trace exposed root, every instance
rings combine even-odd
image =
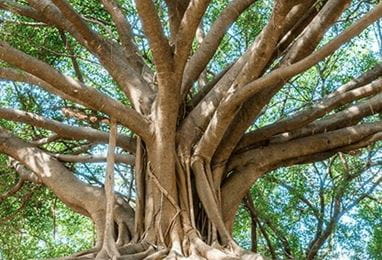
[[[119,253],[120,251],[121,255],[126,255],[139,253],[146,250],[150,247],[150,244],[146,242],[139,242],[141,243],[128,244],[124,246],[119,248]]]
[[[56,260],[65,260],[82,259],[94,259],[98,251],[99,252],[101,248],[102,247],[94,247],[92,248],[78,252],[70,256],[68,256],[57,258],[51,258],[51,260],[55,259]]]
[[[78,257],[87,255],[92,254],[97,252],[102,248],[100,247],[95,247],[82,251],[78,252],[72,255],[72,257]]]
[[[224,251],[208,245],[209,244],[204,243],[200,238],[196,237],[192,239],[192,242],[197,252],[196,256],[200,256],[207,259],[212,260],[216,260],[223,259],[221,260],[230,259],[239,259],[234,255]]]
[[[149,260],[164,259],[166,256],[168,252],[168,249],[162,249],[145,258],[145,260]]]
[[[182,259],[193,260],[257,260],[264,260],[261,256],[252,252],[240,248],[234,245],[232,245],[223,248],[217,244],[213,246],[207,244],[198,237],[192,235],[189,237],[190,241],[188,248],[184,248],[184,252],[190,252],[187,254],[183,254],[176,250],[170,250],[169,248],[157,247],[147,242],[131,243],[118,248],[121,255],[112,259],[120,260],[160,260],[164,259],[169,260],[178,260]],[[102,259],[111,259],[111,258],[106,255],[99,255],[101,254],[93,251],[97,248],[92,248],[92,249],[78,253],[70,257],[59,258],[59,260],[76,260],[95,259],[96,255]]]
[[[229,260],[233,259],[256,260],[262,260],[262,257],[252,252],[247,251],[238,246],[232,238],[230,233],[223,222],[218,195],[214,187],[208,162],[199,157],[194,157],[188,170],[188,174],[193,173],[193,182],[187,177],[187,168],[183,169],[181,162],[177,163],[179,179],[178,185],[179,190],[185,189],[186,193],[181,193],[177,199],[169,194],[159,182],[147,162],[147,177],[153,182],[148,188],[155,186],[162,199],[167,198],[175,209],[174,215],[168,215],[166,230],[162,230],[159,216],[157,221],[153,221],[161,211],[152,212],[154,207],[145,207],[143,217],[150,216],[146,219],[141,219],[139,225],[128,217],[134,214],[129,204],[117,196],[112,220],[115,227],[116,234],[106,234],[105,211],[103,210],[92,216],[97,228],[97,244],[95,248],[77,254],[70,258],[62,259],[90,259],[137,260],[141,259],[150,260],[178,260],[182,259],[201,260]],[[143,225],[145,229],[135,233]],[[116,251],[110,250],[114,244]],[[148,190],[148,197],[153,196]]]
[[[153,246],[150,246],[149,248],[142,252],[137,253],[128,255],[121,256],[116,258],[118,260],[138,260],[145,259],[151,255],[153,255],[155,252],[155,250]]]
[[[118,230],[118,237],[116,243],[117,246],[121,246],[128,243],[129,242],[131,238],[129,230],[126,224],[122,221],[118,223],[117,222]]]

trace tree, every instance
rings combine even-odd
[[[327,160],[306,165],[300,165],[284,169],[279,169],[268,174],[254,185],[251,193],[246,197],[244,205],[241,209],[234,231],[241,244],[251,243],[252,250],[275,259],[285,258],[290,259],[337,259],[344,255],[357,258],[378,258],[375,250],[378,239],[378,231],[379,213],[381,209],[380,196],[381,168],[377,149],[372,149],[360,158],[340,153]],[[250,236],[252,241],[247,241]],[[250,226],[245,222],[251,222]],[[244,236],[239,234],[244,232]]]
[[[0,152],[14,159],[21,181],[39,182],[48,187],[58,198],[72,209],[92,219],[96,226],[97,242],[94,249],[81,254],[89,257],[132,259],[190,256],[195,258],[220,259],[229,258],[254,259],[259,256],[240,248],[232,238],[231,231],[235,215],[241,202],[257,179],[274,169],[286,166],[322,160],[341,152],[349,152],[368,146],[381,138],[382,124],[379,120],[364,121],[381,111],[382,68],[379,64],[355,78],[338,84],[342,85],[309,106],[257,129],[254,124],[280,90],[304,72],[324,60],[382,16],[382,5],[362,1],[310,0],[276,1],[234,0],[229,2],[201,0],[162,1],[138,0],[134,2],[106,0],[99,1],[29,0],[25,2],[1,0],[2,17],[7,23],[1,26],[0,59],[4,62],[0,69],[0,77],[5,80],[38,86],[49,93],[50,100],[60,98],[62,115],[53,118],[29,102],[22,102],[23,110],[7,107],[0,108],[0,118],[8,120],[0,130]],[[265,11],[270,6],[268,19],[244,51],[229,63],[216,59],[233,22],[249,31],[248,25],[243,27],[240,21],[246,10]],[[99,162],[108,160],[106,187],[88,184],[73,174],[75,167],[64,162]],[[134,204],[127,202],[122,194],[113,191],[114,161],[131,165],[135,172]],[[109,156],[83,155],[93,144],[109,143]],[[28,123],[37,134],[22,135],[13,122]],[[100,63],[98,71],[80,63],[84,52],[89,63]],[[32,43],[25,43],[17,34],[33,36]],[[54,59],[47,52],[57,53],[68,60]],[[358,13],[366,13],[356,21],[352,14]],[[341,26],[333,26],[340,18],[345,19]],[[110,135],[106,132],[108,123],[112,125]],[[114,142],[120,152],[114,155]],[[113,80],[106,83],[101,79],[109,77]],[[325,32],[330,32],[332,36],[324,39]],[[113,121],[119,125],[119,134],[116,130]],[[55,109],[44,107],[54,113]]]

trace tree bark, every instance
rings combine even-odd
[[[31,113],[9,108],[0,108],[0,118],[25,123],[48,130],[63,139],[86,140],[92,143],[109,143],[105,189],[94,187],[81,181],[64,165],[63,161],[92,162],[106,159],[83,155],[51,154],[40,147],[57,137],[38,143],[26,142],[0,127],[0,150],[21,163],[69,207],[93,220],[97,231],[97,243],[94,249],[77,255],[78,258],[157,259],[179,259],[183,257],[194,259],[263,259],[258,254],[241,249],[232,238],[232,227],[238,207],[254,182],[271,170],[284,166],[326,158],[338,152],[361,148],[382,138],[382,125],[380,121],[358,124],[362,118],[382,111],[381,93],[382,85],[380,65],[370,72],[343,86],[311,108],[303,110],[289,118],[250,132],[246,132],[261,111],[287,81],[323,60],[382,16],[382,4],[378,4],[368,13],[322,47],[315,50],[325,33],[344,11],[351,1],[328,0],[317,6],[314,1],[275,1],[269,22],[247,50],[191,100],[193,83],[198,79],[218,49],[219,44],[232,22],[254,2],[250,0],[235,0],[224,9],[194,54],[192,48],[197,30],[210,4],[209,0],[168,1],[169,29],[163,24],[154,2],[150,0],[135,0],[141,25],[153,58],[153,64],[146,65],[134,40],[133,31],[117,1],[101,1],[115,25],[118,40],[107,39],[90,26],[67,0],[29,0],[29,7],[6,0],[0,0],[0,8],[49,24],[72,36],[78,44],[95,56],[110,74],[129,102],[124,103],[62,73],[58,69],[13,47],[5,42],[0,42],[0,60],[16,68],[0,68],[0,78],[37,85],[51,93],[111,117],[111,135],[99,130],[72,126]],[[115,161],[134,164],[136,195],[134,209],[120,195],[113,193],[113,169]],[[253,251],[256,251],[256,229],[263,233],[272,257],[276,259],[276,251],[266,234],[263,223],[256,218],[253,204],[248,203],[253,221]],[[116,122],[133,133],[130,137],[116,132]],[[116,145],[130,153],[126,156],[113,154]],[[329,116],[322,117],[347,104],[353,105]],[[287,241],[283,239],[286,256],[291,257]],[[318,252],[313,248],[310,259]],[[15,191],[22,184],[15,184]]]

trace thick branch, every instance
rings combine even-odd
[[[86,205],[89,201],[93,201],[94,198],[101,195],[97,188],[93,188],[77,180],[72,173],[67,170],[62,164],[37,148],[32,147],[26,143],[8,133],[4,130],[0,128],[0,151],[9,155],[27,166],[40,177],[41,181],[47,186],[54,191],[57,196],[65,203],[74,207],[71,207],[81,213],[89,216],[90,205]],[[87,187],[90,189],[83,189]]]
[[[304,71],[325,58],[330,55],[339,48],[346,42],[360,33],[367,27],[382,16],[382,4],[378,4],[374,9],[364,16],[334,39],[314,53],[299,61],[287,67],[280,68],[273,71],[267,75],[248,84],[239,90],[230,101],[231,107],[235,107],[249,97],[271,85],[275,84],[279,82],[283,82],[285,78],[290,78]]]
[[[273,143],[280,142],[285,142],[289,140],[325,132],[326,131],[330,131],[348,126],[354,125],[361,120],[366,117],[370,115],[376,114],[382,111],[382,99],[381,101],[382,93],[375,96],[364,101],[349,107],[344,110],[328,116],[325,118],[311,123],[303,128],[297,129],[291,132],[284,133],[273,137],[269,140]],[[250,139],[246,140],[251,142],[246,144],[253,144]],[[244,145],[244,142],[239,145]]]
[[[302,157],[307,157],[310,155],[329,153],[335,151],[346,150],[349,145],[358,143],[366,138],[379,134],[382,130],[382,122],[359,125],[299,139],[293,140],[286,143],[276,144],[271,145],[248,151],[238,155],[233,158],[229,166],[230,170],[235,169],[234,173],[229,176],[224,183],[222,189],[222,208],[229,209],[224,214],[224,219],[226,223],[230,224],[238,206],[248,190],[255,180],[259,178],[259,172],[265,172],[281,165],[287,160],[291,160]],[[232,190],[238,191],[234,194],[232,192]],[[369,143],[361,143],[366,145]]]
[[[243,138],[241,142],[246,143],[249,138],[252,143],[260,142],[280,133],[291,131],[295,129],[300,128],[338,107],[359,99],[376,94],[382,91],[382,77],[365,86],[361,87],[342,93],[339,90],[337,95],[331,95],[314,105],[310,108],[297,113],[291,117],[280,121],[257,130]]]
[[[199,150],[200,155],[207,158],[211,157],[214,150],[215,146],[219,144],[220,135],[225,131],[225,127],[218,126],[219,122],[210,120],[219,103],[226,95],[230,87],[235,88],[245,83],[253,77],[257,77],[262,71],[269,60],[273,52],[273,48],[276,44],[279,38],[282,27],[278,26],[276,22],[280,22],[285,18],[291,5],[286,4],[281,1],[277,1],[271,20],[244,55],[242,55],[222,78],[199,104],[195,107],[184,121],[181,127],[180,135],[187,135],[188,144],[184,144],[184,150],[189,149],[192,144],[200,137],[208,125],[211,128],[205,132],[203,137],[205,140],[199,142]],[[233,111],[224,115],[226,121],[231,121],[235,115]],[[210,151],[202,151],[204,148],[200,146],[208,147]],[[217,130],[216,135],[209,134]],[[208,144],[204,141],[207,140]]]
[[[127,58],[131,60],[131,62],[135,64],[140,67],[144,67],[145,66],[144,62],[140,56],[138,55],[139,51],[137,47],[133,41],[132,31],[131,27],[124,14],[122,10],[116,1],[112,0],[101,0],[104,6],[111,16],[114,23],[117,29],[122,46],[126,49],[126,54]]]
[[[80,155],[60,154],[52,154],[54,157],[63,162],[87,163],[93,163],[106,162],[107,160],[107,156],[97,155]],[[124,155],[116,154],[115,157],[115,162],[118,163],[122,163],[126,164],[133,165],[135,160],[135,156],[129,155]]]
[[[77,179],[73,173],[68,170],[65,166],[53,157],[39,149],[29,144],[14,136],[5,130],[0,128],[0,152],[9,155],[26,166],[36,174],[44,185],[45,185],[55,193],[59,199],[63,201],[67,205],[74,210],[82,214],[90,217],[96,222],[100,219],[104,218],[106,199],[103,189],[91,186]],[[116,214],[125,218],[128,224],[134,219],[134,212],[129,205],[118,199],[116,201]]]
[[[225,8],[217,19],[214,23],[199,47],[195,53],[188,62],[183,76],[182,85],[182,92],[184,96],[192,85],[194,81],[196,81],[201,72],[204,70],[208,63],[211,59],[216,51],[227,30],[232,24],[250,5],[257,0],[234,0]]]
[[[91,142],[100,143],[108,143],[108,134],[104,132],[87,127],[79,127],[67,125],[58,121],[48,119],[38,115],[20,110],[4,108],[0,108],[0,118],[16,122],[20,122],[29,124],[52,131],[56,133],[60,136],[67,139],[80,140],[84,139]],[[120,134],[117,138],[117,144],[121,147],[127,150],[132,153],[136,152],[135,151],[135,141],[129,137],[125,135]]]
[[[49,83],[57,90],[64,93],[68,96],[71,97],[74,102],[79,101],[84,105],[96,110],[98,110],[116,118],[123,124],[139,135],[141,135],[144,139],[149,140],[150,136],[148,122],[139,114],[135,111],[126,107],[119,102],[103,94],[95,89],[87,87],[73,79],[64,75],[57,71],[49,65],[30,56],[18,50],[13,48],[8,44],[4,42],[0,42],[0,59],[29,73]]]
[[[173,60],[171,47],[170,46],[168,40],[165,35],[159,18],[154,4],[152,0],[135,0],[138,12],[142,22],[145,34],[148,38],[152,52],[153,52],[154,62],[157,68],[158,74],[160,80],[163,72],[167,72],[172,71]]]
[[[275,163],[288,159],[331,150],[356,143],[367,137],[382,131],[382,122],[378,122],[372,123],[358,125],[311,136],[297,139],[284,143],[271,144],[267,146],[241,153],[235,156],[232,160],[229,168],[232,169],[237,167],[241,168],[248,163],[256,162],[256,167],[262,168]]]
[[[205,12],[211,0],[191,0],[181,22],[178,33],[176,37],[175,48],[175,70],[179,75],[183,75],[183,71],[190,52],[195,35],[196,31]],[[181,80],[181,78],[178,79]]]
[[[0,9],[3,9],[19,15],[31,18],[37,21],[38,21],[42,22],[46,24],[50,24],[50,21],[49,21],[44,17],[39,14],[36,10],[28,6],[23,5],[9,0],[0,0]]]
[[[332,53],[344,43],[353,37],[358,34],[373,22],[382,16],[382,4],[378,4],[377,7],[362,18],[357,22],[319,50],[298,62],[289,66],[277,69],[267,75],[256,80],[238,89],[233,88],[231,93],[225,97],[215,112],[206,131],[203,136],[203,145],[199,152],[203,155],[206,154],[211,154],[220,142],[223,137],[225,132],[235,115],[244,101],[245,101],[253,95],[271,85],[283,82],[284,78],[289,78],[297,74],[302,72],[312,66]]]
[[[325,31],[327,31],[334,22],[341,14],[351,0],[341,1],[328,1],[322,9],[318,11],[314,1],[310,0],[302,3],[293,7],[286,18],[284,32],[290,31],[288,42],[294,42],[289,51],[301,50],[296,52],[302,54],[293,56],[289,59],[284,59],[280,65],[280,67],[288,66],[288,62],[295,62],[311,53],[305,50],[309,50],[313,51],[321,39]],[[214,164],[219,164],[228,160],[229,157],[242,137],[244,133],[269,102],[274,94],[284,85],[284,81],[269,87],[250,98],[247,102],[244,102],[238,114],[227,130],[223,141],[220,145],[217,152],[214,157]],[[273,57],[279,56],[279,48],[273,53]],[[283,52],[286,47],[280,47]],[[306,12],[307,8],[312,11]],[[296,38],[301,33],[297,40]],[[285,78],[285,81],[290,80]],[[217,181],[219,184],[219,177]]]
[[[141,76],[141,68],[137,68],[133,63],[129,63],[125,56],[122,48],[115,42],[104,40],[95,32],[88,28],[86,24],[82,19],[71,7],[67,2],[59,0],[60,4],[61,10],[49,0],[28,0],[31,6],[38,11],[40,16],[44,17],[63,31],[67,31],[81,44],[88,50],[99,58],[101,62],[115,80],[130,99],[136,108],[142,107],[147,110],[153,92],[145,80]],[[72,21],[75,23],[73,27]],[[90,37],[94,34],[94,38]]]

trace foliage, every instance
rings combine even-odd
[[[335,225],[319,252],[319,259],[336,259],[346,255],[351,259],[382,259],[382,190],[380,185],[370,190],[381,175],[380,142],[352,154],[339,153],[324,161],[276,169],[259,179],[250,191],[257,214],[257,251],[268,257],[288,258],[292,254],[295,259],[304,259],[312,241],[334,219]],[[89,219],[73,212],[45,187],[26,183],[19,192],[0,202],[0,258],[11,259],[29,259],[53,257],[67,255],[93,246],[95,238],[93,225]],[[296,112],[309,107],[350,80],[375,66],[380,60],[382,38],[378,38],[377,28],[369,28],[327,58],[305,72],[289,80],[265,107],[247,131],[255,130],[287,118]],[[87,50],[70,35],[50,26],[0,10],[0,38],[16,48],[51,65],[63,74],[80,79],[73,66],[76,61],[81,69],[84,84],[114,98],[129,108],[132,104],[109,73],[102,65],[98,57]],[[27,111],[73,126],[83,126],[108,132],[108,124],[90,121],[68,116],[62,111],[69,108],[87,115],[103,118],[107,115],[63,99],[32,85],[0,80],[0,107],[10,107]],[[218,49],[206,69],[206,78],[210,80],[242,55],[268,23],[274,1],[257,1],[235,21],[225,35]],[[118,34],[110,16],[97,1],[69,0],[72,5],[95,32],[115,42],[119,42]],[[131,0],[120,1],[120,5],[132,27],[133,37],[149,69],[155,69],[153,54],[136,13],[136,7]],[[357,18],[368,11],[377,1],[359,1],[354,2],[325,35],[319,46],[323,46],[345,29],[352,25]],[[106,145],[84,141],[58,139],[41,147],[45,152],[65,154],[77,153],[82,147],[88,147],[85,154],[100,154],[106,151]],[[105,163],[65,163],[65,167],[73,171],[82,180],[96,187],[104,186]],[[251,232],[252,214],[244,202],[237,212],[233,232],[235,238],[243,248],[251,249]],[[51,136],[51,131],[26,124],[0,119],[0,125],[24,140],[32,141]],[[116,166],[117,177],[116,190],[128,200],[135,198],[133,167]],[[7,191],[18,180],[17,173],[7,165],[7,157],[0,155],[0,194]],[[203,33],[207,32],[229,0],[212,1],[201,23]],[[168,14],[164,1],[155,1],[166,36],[170,34]],[[381,113],[362,119],[360,123],[380,121]],[[336,202],[340,203],[341,216],[336,220],[333,207]],[[324,119],[350,105],[350,103],[332,110]],[[129,129],[121,127],[120,132],[130,136],[135,136]],[[200,83],[194,83],[192,95],[202,87]],[[197,51],[199,43],[194,39],[192,53]],[[270,66],[270,70],[279,65],[277,60]],[[0,68],[7,66],[0,62]],[[353,207],[346,209],[354,202]]]
[[[333,217],[333,204],[336,198],[340,201],[343,214],[336,222],[334,229],[328,240],[321,249],[320,259],[336,259],[342,256],[347,256],[353,259],[379,259],[381,237],[380,222],[382,190],[380,186],[370,191],[371,184],[381,176],[382,168],[380,158],[379,145],[359,156],[343,155],[338,155],[329,160],[317,163],[280,169],[270,173],[255,184],[251,192],[258,217],[257,227],[258,241],[257,239],[258,252],[270,256],[269,242],[279,258],[285,257],[285,249],[289,248],[296,259],[303,259],[312,240],[318,231],[320,218],[326,227]],[[244,204],[238,212],[234,229],[235,238],[246,248],[251,248],[251,216]],[[363,198],[353,208],[345,209],[359,198]],[[263,226],[264,230],[260,230],[259,226]],[[271,241],[266,241],[265,236]]]
[[[27,184],[14,196],[8,198],[0,203],[0,259],[37,259],[55,257],[76,252],[91,247],[94,240],[94,232],[92,223],[89,219],[76,213],[69,209],[50,191],[46,187]],[[6,162],[4,156],[0,156],[0,176],[2,176],[0,186],[0,193],[6,191],[9,185],[15,182],[15,173],[5,166]]]

